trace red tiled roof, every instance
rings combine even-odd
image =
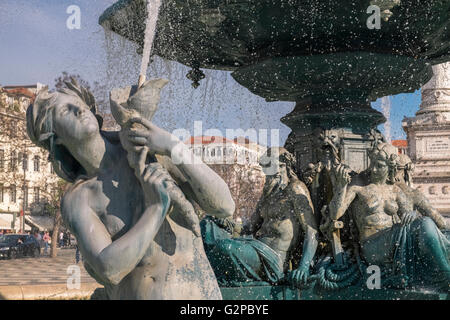
[[[391,144],[394,146],[398,148],[406,148],[408,147],[408,143],[407,140],[393,140],[392,139]]]
[[[221,143],[225,144],[228,143],[236,143],[232,140],[230,140],[224,137],[216,136],[199,136],[195,137],[191,137],[187,140],[184,142],[187,144],[202,144]]]
[[[252,143],[253,142],[248,139],[249,138],[241,137],[236,137],[238,138],[234,138],[234,142],[239,144],[243,144],[247,145]]]
[[[252,142],[252,141],[247,138],[241,137],[235,138],[232,140],[226,138],[221,136],[197,136],[195,137],[191,137],[184,142],[186,144],[196,145],[203,144],[201,145],[206,145],[214,143],[222,144],[226,145],[227,144],[234,144],[243,146],[247,148],[253,149],[257,144]]]
[[[197,136],[195,137],[191,137],[184,142],[187,144],[200,144],[221,143],[232,143],[246,145],[252,144],[253,142],[247,138],[243,137],[238,137],[231,140],[221,136]]]
[[[33,100],[34,100],[35,96],[35,94],[26,88],[15,88],[13,89],[4,89],[5,92],[9,94],[26,96],[27,97]]]

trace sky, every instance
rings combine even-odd
[[[114,87],[127,85],[137,82],[141,58],[136,54],[134,44],[107,33],[98,24],[98,19],[102,12],[117,0],[0,0],[0,85],[22,85],[40,82],[53,87],[55,79],[64,71],[74,74],[78,74],[92,85],[96,81],[102,83],[105,93]],[[291,130],[278,120],[294,108],[293,102],[267,102],[263,99],[254,95],[234,81],[228,72],[206,70],[207,77],[195,91],[185,76],[189,69],[179,64],[156,59],[149,71],[151,77],[162,76],[170,79],[171,83],[164,89],[159,110],[155,119],[155,123],[168,130],[184,128],[193,133],[194,121],[202,121],[203,135],[207,129],[216,128],[225,136],[225,129],[255,129],[280,130],[280,142],[281,146]],[[389,97],[391,108],[389,119],[392,139],[402,139],[406,136],[400,124],[404,116],[414,116],[420,105],[420,91],[410,94],[402,94]],[[66,11],[70,5],[78,5],[81,10],[81,29],[68,30],[66,23],[69,16]],[[382,112],[382,103],[380,99],[371,104],[376,109]],[[384,125],[379,128],[384,132]]]

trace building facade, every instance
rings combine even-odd
[[[422,102],[420,108],[415,117],[404,119],[402,124],[404,129],[407,134],[408,144],[408,154],[414,163],[415,167],[413,178],[414,185],[424,193],[430,200],[436,209],[437,209],[444,215],[450,218],[450,63],[433,66],[434,77],[422,88]]]
[[[400,155],[408,155],[408,141],[406,140],[392,140],[391,143],[393,146],[397,148],[399,156]]]
[[[57,193],[58,183],[58,177],[54,174],[52,165],[48,160],[48,153],[31,142],[27,135],[26,128],[26,110],[35,97],[37,93],[44,85],[38,84],[29,86],[6,86],[0,89],[0,229],[11,229],[16,231],[32,229],[26,222],[26,216],[44,214],[51,197]]]
[[[184,143],[189,145],[194,154],[199,157],[220,176],[229,186],[236,208],[233,219],[244,223],[249,220],[250,216],[255,212],[257,204],[262,194],[265,181],[265,175],[259,163],[259,159],[266,149],[263,147],[246,139],[237,138],[232,140],[220,137],[201,136],[203,137],[192,137]]]

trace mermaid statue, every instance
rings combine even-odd
[[[66,87],[56,92],[41,91],[27,111],[27,132],[33,143],[49,152],[51,161],[56,173],[63,179],[73,184],[65,194],[61,203],[61,214],[67,226],[75,236],[83,257],[86,270],[96,281],[104,286],[107,298],[126,300],[221,299],[221,292],[203,247],[198,218],[195,214],[192,203],[196,204],[210,215],[220,218],[231,217],[236,208],[227,185],[211,168],[195,157],[186,145],[173,135],[150,121],[157,108],[160,90],[166,84],[165,80],[154,80],[146,83],[130,95],[130,91],[110,95],[115,118],[121,126],[121,132],[108,132],[101,130],[102,122],[96,111],[95,99],[89,91],[73,81],[66,83]],[[171,170],[158,160],[165,158],[172,159]]]
[[[329,205],[329,213],[320,229],[328,235],[335,231],[336,222],[345,215],[348,214],[355,227],[355,238],[358,242],[358,257],[366,266],[373,265],[379,266],[382,272],[382,286],[386,288],[400,288],[431,289],[448,292],[450,283],[449,240],[443,233],[448,227],[446,221],[430,204],[421,193],[409,186],[407,182],[397,169],[405,167],[405,160],[398,155],[396,148],[387,143],[376,140],[373,149],[369,151],[371,163],[368,172],[367,180],[361,179],[352,179],[348,168],[341,164],[334,166],[331,173],[333,182],[333,197]]]

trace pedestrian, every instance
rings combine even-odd
[[[62,230],[59,235],[59,246],[61,249],[64,245],[64,233]]]
[[[68,233],[67,231],[65,232],[64,233],[63,239],[64,247],[68,247]]]
[[[76,260],[76,264],[78,264],[80,260],[80,251],[78,245],[76,245],[76,252],[75,256]]]
[[[49,233],[47,230],[44,234],[43,239],[45,247],[44,252],[44,254],[48,254],[49,243],[50,239]]]

